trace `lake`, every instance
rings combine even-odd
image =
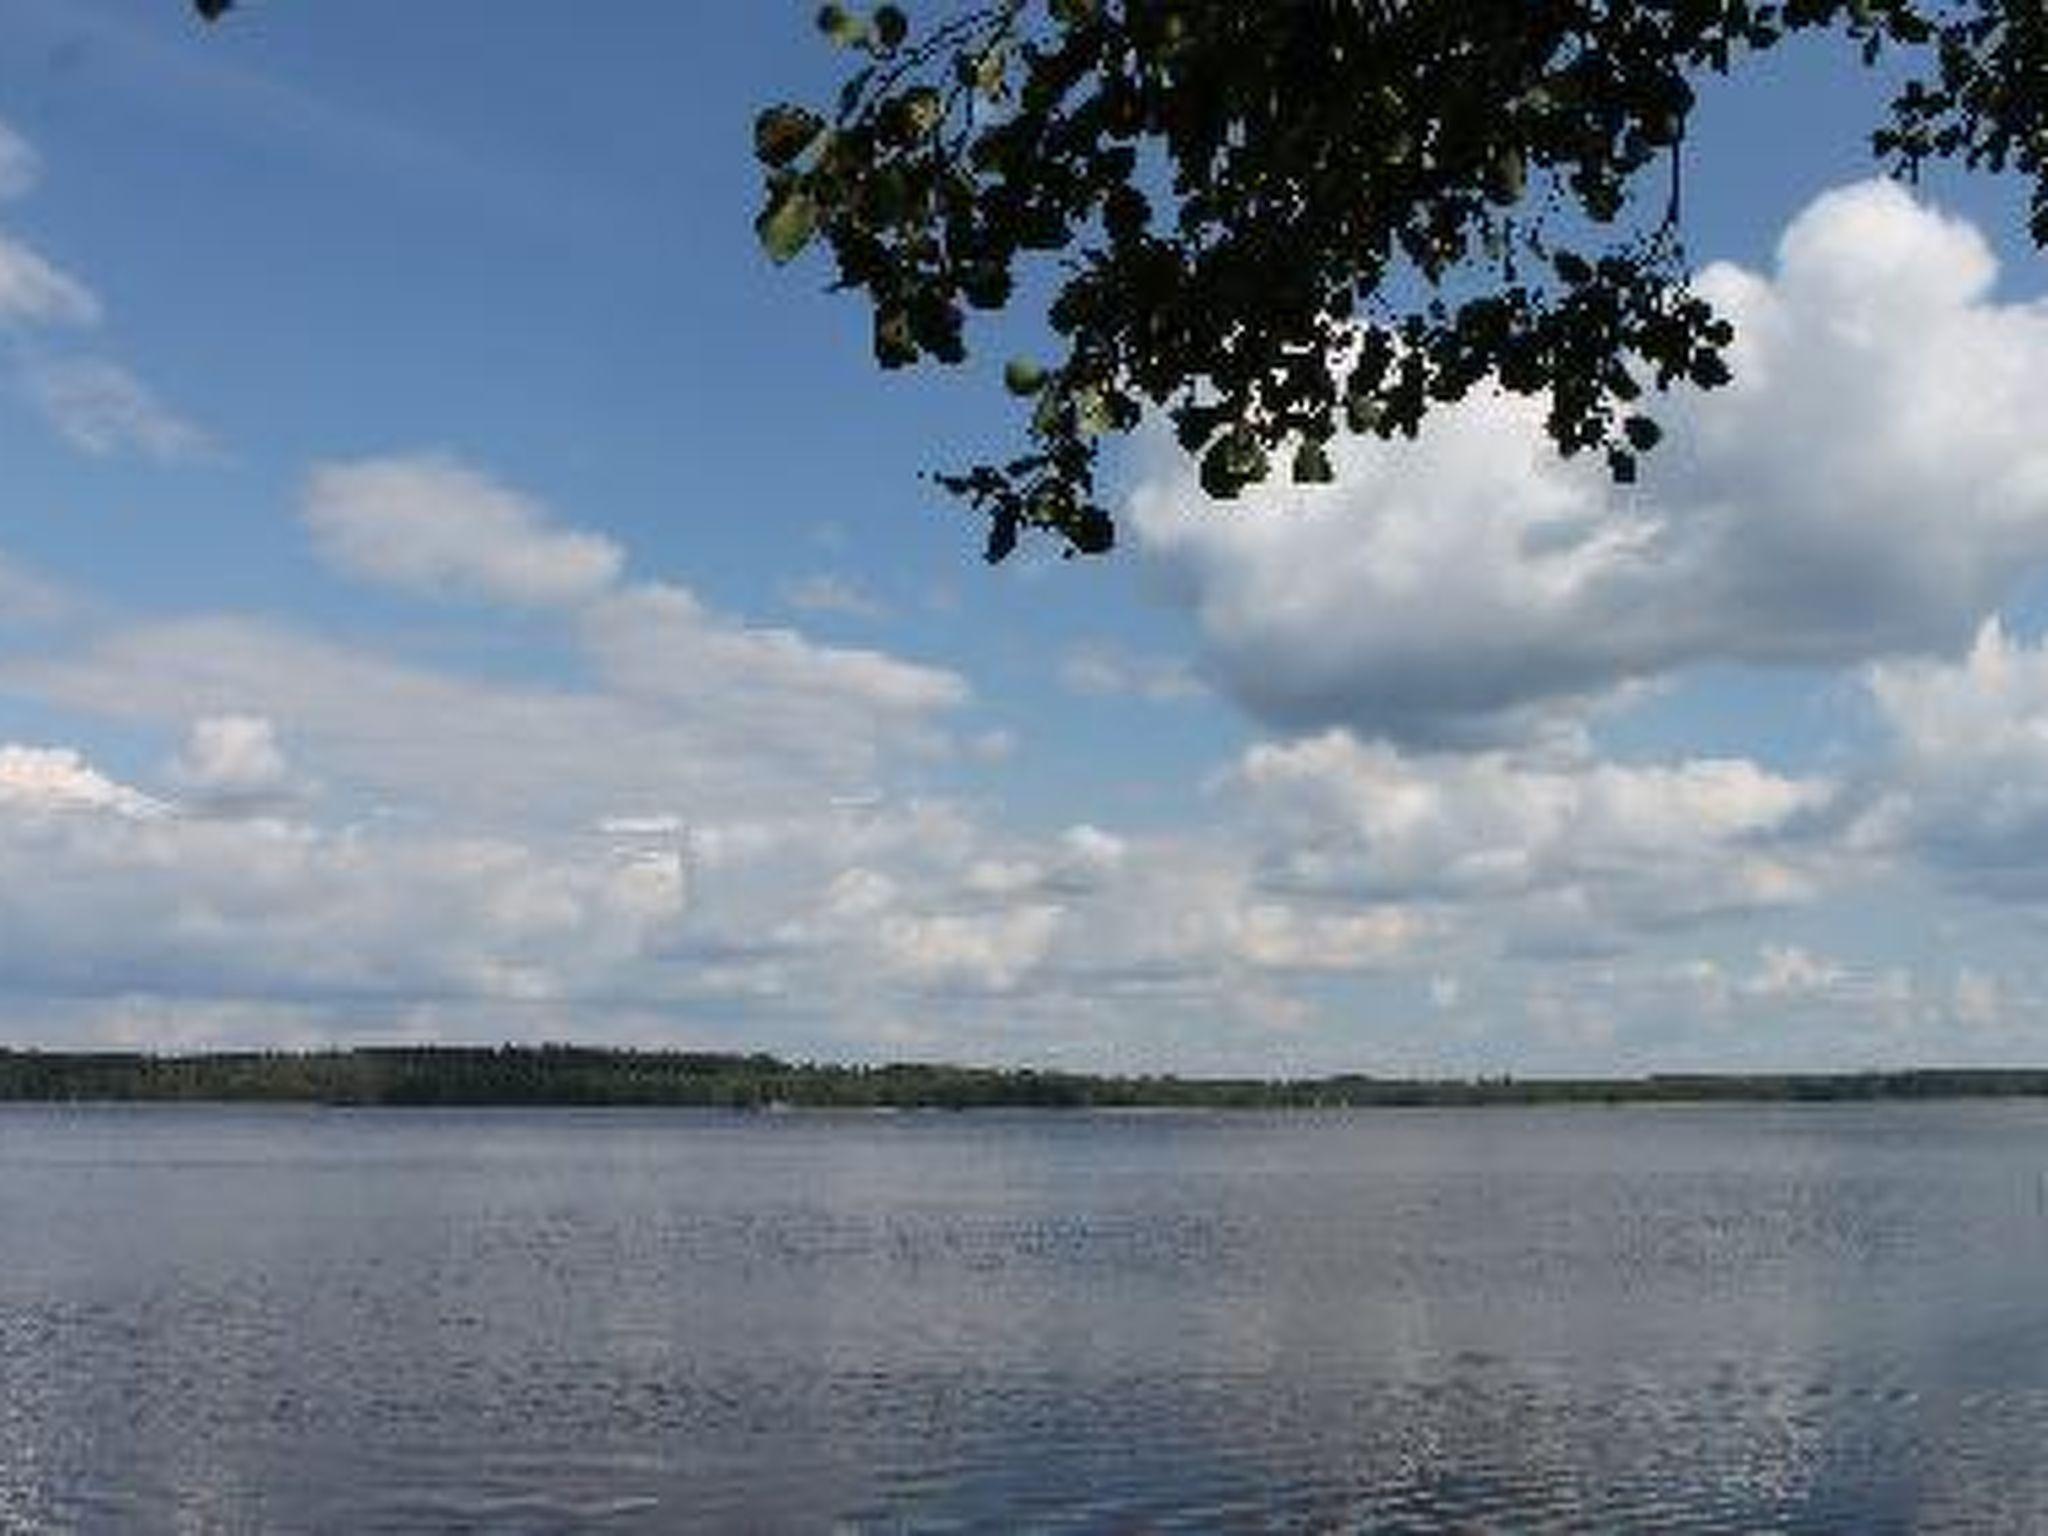
[[[2048,1104],[2011,1103],[1375,1111],[1342,1114],[734,1115],[689,1112],[407,1111],[0,1106],[0,1532],[368,1532],[1560,1530],[2048,1530]]]

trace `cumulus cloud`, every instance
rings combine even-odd
[[[94,769],[75,750],[10,744],[0,747],[0,807],[17,817],[38,819],[51,814],[82,812],[107,812],[130,820],[159,816],[165,807],[151,797],[114,781]]]
[[[642,954],[681,910],[681,887],[656,891],[638,868],[589,855],[552,857],[501,838],[372,837],[277,819],[225,821],[178,816],[165,803],[107,777],[70,750],[0,747],[0,969],[14,989],[41,987],[60,994],[113,996],[136,990],[180,996],[326,998],[341,995],[524,999],[562,996]]]
[[[1259,719],[1291,732],[1339,726],[1424,746],[1520,741],[1636,681],[1708,661],[1834,665],[1959,648],[2022,574],[2048,558],[2048,436],[2039,432],[2038,403],[2048,389],[2048,305],[1993,301],[1994,262],[1980,236],[1883,181],[1823,195],[1789,227],[1770,276],[1721,265],[1703,272],[1698,285],[1737,326],[1734,386],[1661,403],[1672,433],[1635,490],[1614,488],[1595,464],[1559,461],[1541,431],[1541,403],[1487,395],[1439,414],[1413,444],[1346,443],[1334,488],[1266,487],[1232,510],[1204,504],[1184,463],[1157,471],[1134,495],[1130,517],[1149,562],[1198,622],[1207,674]]]
[[[1399,907],[1382,905],[1354,911],[1317,911],[1270,900],[1245,904],[1232,912],[1227,922],[1230,951],[1260,970],[1303,972],[1345,972],[1406,956],[1427,926],[1417,914]]]
[[[273,722],[261,716],[232,714],[203,717],[194,721],[170,769],[170,778],[187,799],[210,808],[226,810],[266,808],[292,800],[300,789],[279,742]]]
[[[161,462],[173,462],[207,456],[213,449],[208,434],[176,412],[126,368],[100,357],[34,358],[23,367],[23,382],[32,400],[59,434],[84,452],[101,457],[131,450]]]
[[[269,998],[306,1029],[345,999],[422,1029],[618,1038],[667,1017],[733,1042],[845,1055],[899,1046],[988,1059],[1234,1065],[1297,1063],[1383,1067],[1404,1029],[1455,1033],[1517,1065],[1532,1038],[1587,1053],[1627,1036],[1655,988],[1554,988],[1510,1014],[1501,975],[1534,957],[1574,978],[1746,919],[1758,927],[1837,884],[1853,860],[1931,844],[1932,797],[1895,795],[1887,833],[1867,788],[1716,757],[1655,765],[1603,762],[1587,748],[1428,752],[1335,730],[1253,746],[1214,781],[1203,817],[1141,834],[1091,820],[1037,831],[972,800],[930,795],[928,740],[969,696],[964,678],[881,650],[838,647],[713,611],[683,586],[632,582],[614,561],[603,580],[552,601],[561,685],[463,675],[285,626],[221,614],[131,625],[0,656],[0,694],[132,727],[164,764],[161,783],[125,785],[65,748],[15,748],[0,760],[0,972],[22,996],[96,998],[103,1027],[126,998],[164,999],[181,1029]],[[1687,981],[1699,1021],[1878,996],[1875,967],[1797,992],[1827,964],[1786,939],[1749,982],[1733,969]],[[1999,634],[1972,687],[2026,716],[2038,657]],[[1977,727],[1908,694],[1957,670],[1884,669],[1902,720],[1926,713],[1929,740]],[[528,500],[520,527],[544,539],[575,533]]]
[[[1596,760],[1528,761],[1503,753],[1421,757],[1335,732],[1299,741],[1256,746],[1247,753],[1226,786],[1245,797],[1262,826],[1266,880],[1277,889],[1366,900],[1513,904],[1528,936],[1574,944],[1605,943],[1616,930],[1665,926],[1799,902],[1815,894],[1824,849],[1805,844],[1800,824],[1830,806],[1835,788],[1825,781],[1785,778],[1741,760],[1698,760],[1671,766],[1630,766]]]
[[[1915,661],[1878,666],[1870,674],[1870,689],[1892,736],[1893,759],[1879,771],[1880,786],[1859,830],[1864,837],[1910,850],[1957,883],[1982,893],[2035,900],[2048,895],[2048,645],[2015,642],[1996,619],[1984,624],[1968,654],[1957,662]]]
[[[931,989],[1010,992],[1034,973],[1047,956],[1065,913],[1055,904],[1032,904],[989,913],[896,914],[886,918],[879,929],[880,953],[886,966]]]
[[[1433,974],[1566,936],[1615,948],[1631,936],[1799,900],[1819,877],[1797,829],[1829,789],[1731,762],[1648,769],[1491,756],[1421,760],[1340,736],[1258,747],[1215,788],[1214,813],[1198,825],[1142,837],[1086,821],[1041,834],[1009,830],[982,808],[907,794],[887,755],[959,688],[891,674],[892,658],[810,659],[798,638],[733,644],[714,684],[564,692],[460,678],[242,619],[211,617],[118,630],[76,654],[0,662],[0,690],[183,737],[165,772],[168,799],[118,785],[73,754],[23,760],[12,776],[85,805],[163,806],[146,838],[118,817],[18,816],[0,842],[0,874],[33,868],[70,903],[36,918],[0,911],[45,961],[18,963],[43,986],[172,997],[379,997],[379,1008],[508,1001],[579,1034],[662,1007],[824,1053],[900,1040],[960,1053],[1038,1060],[1057,1046],[1103,1061],[1168,1026],[1194,1060],[1217,1061],[1225,1038],[1254,1051],[1278,1019],[1305,1050],[1331,1018],[1288,989]],[[724,623],[676,593],[657,604],[671,663]],[[942,1014],[940,1038],[900,1032]],[[302,793],[302,761],[323,785],[318,801]]]
[[[618,545],[600,535],[556,527],[539,503],[446,455],[423,454],[321,465],[309,477],[302,516],[320,552],[340,570],[374,582],[434,596],[456,595],[534,607],[570,606],[594,599],[617,583],[624,559]]]
[[[1401,791],[1423,768],[1360,770],[1361,747],[1250,761],[1218,789],[1217,815],[1200,828],[1138,838],[1083,823],[1040,836],[1005,831],[963,805],[895,796],[845,809],[824,800],[687,816],[599,815],[578,828],[540,806],[467,831],[436,815],[305,820],[306,799],[243,818],[214,815],[206,790],[277,783],[294,772],[266,719],[217,717],[193,723],[169,776],[175,799],[120,783],[67,749],[17,748],[0,755],[0,971],[22,995],[166,999],[181,1028],[263,998],[308,1018],[342,1000],[444,1032],[638,1039],[663,1009],[695,1039],[716,1019],[719,1039],[829,1054],[897,1047],[993,1059],[1147,1063],[1145,1040],[1182,1065],[1273,1066],[1277,1028],[1293,1061],[1358,1065],[1359,1006],[1322,1009],[1311,998],[1324,985],[1410,985],[1414,1008],[1488,1019],[1490,964],[1566,893],[1613,888],[1580,915],[1609,934],[1681,929],[1715,909],[1785,898],[1764,870],[1774,860],[1803,878],[1787,840],[1805,791],[1737,767],[1699,765],[1605,782],[1594,764],[1569,772],[1500,763],[1419,806]],[[1368,1011],[1380,1052],[1401,1044],[1398,1016]],[[600,734],[582,743],[582,764],[595,778],[616,743]],[[1519,1051],[1519,1021],[1492,1017],[1492,1048]],[[1391,839],[1360,831],[1389,799]],[[1350,862],[1304,871],[1300,856],[1320,849]],[[1559,994],[1552,1009],[1568,1034],[1578,1005]],[[480,751],[469,767],[480,785],[495,771]],[[1450,973],[1473,986],[1425,988]],[[1512,804],[1532,784],[1537,810]]]
[[[1045,848],[1026,855],[981,858],[965,869],[966,888],[975,893],[1004,898],[1030,894],[1084,894],[1101,888],[1125,866],[1131,850],[1127,840],[1086,823],[1064,830]]]

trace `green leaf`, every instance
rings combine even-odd
[[[798,185],[792,184],[777,191],[756,223],[756,232],[765,251],[776,264],[786,264],[806,247],[816,232],[818,221],[818,207],[812,196]]]
[[[755,156],[764,164],[777,168],[789,165],[814,143],[824,127],[824,121],[815,114],[802,108],[778,104],[759,113],[754,126]]]
[[[944,120],[945,112],[943,99],[938,91],[928,86],[915,88],[903,97],[903,111],[906,124],[915,137],[924,137],[936,130]]]
[[[1076,432],[1083,438],[1092,439],[1104,435],[1113,426],[1109,405],[1104,393],[1099,387],[1089,386],[1074,392],[1073,400]]]
[[[1013,358],[1005,365],[1004,380],[1005,387],[1011,394],[1023,397],[1036,395],[1044,386],[1047,378],[1046,369],[1023,358]]]
[[[973,86],[983,97],[993,102],[1001,100],[1005,93],[1008,61],[1006,48],[1000,41],[983,52],[973,65]]]
[[[907,17],[897,5],[883,4],[876,11],[873,18],[873,28],[878,43],[884,50],[893,51],[901,46],[907,37],[909,29]]]

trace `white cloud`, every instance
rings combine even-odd
[[[752,626],[715,613],[684,587],[660,583],[625,584],[622,552],[608,538],[560,526],[539,503],[452,459],[419,456],[324,466],[311,479],[305,516],[318,547],[343,569],[425,591],[457,591],[573,611],[573,638],[598,677],[593,693],[484,700],[489,726],[551,758],[608,735],[621,746],[607,778],[638,780],[715,760],[741,780],[758,776],[769,794],[795,770],[817,781],[858,782],[883,746],[923,741],[933,716],[964,703],[969,691],[958,675],[870,649],[820,645],[794,629]],[[535,738],[547,728],[573,732],[579,744],[542,750]],[[535,728],[512,729],[503,716],[514,707],[535,717]]]
[[[1351,971],[1404,958],[1427,930],[1419,916],[1402,908],[1382,905],[1359,910],[1315,911],[1276,901],[1257,901],[1242,906],[1231,914],[1227,930],[1231,953],[1258,969],[1296,972]]]
[[[821,1056],[909,1048],[980,1059],[1223,1067],[1365,1067],[1456,1057],[1465,1068],[1586,1060],[1604,1050],[1694,1047],[1643,1022],[1677,985],[1649,957],[1706,933],[1771,931],[1781,959],[1687,983],[1691,1022],[1730,1052],[1771,1028],[1762,980],[1828,964],[1763,925],[1915,840],[1854,824],[1860,853],[1839,842],[1851,789],[1729,758],[1626,765],[1575,752],[1421,753],[1336,732],[1255,746],[1217,780],[1197,822],[1144,834],[1090,821],[1033,832],[1010,809],[914,792],[939,760],[924,745],[968,694],[963,678],[883,651],[831,647],[715,613],[683,587],[633,583],[617,572],[548,625],[575,685],[516,684],[436,669],[276,624],[220,615],[136,625],[0,656],[0,694],[132,728],[164,766],[161,785],[124,786],[69,751],[9,757],[0,792],[0,951],[1,1034],[53,1016],[19,999],[78,996],[80,1030],[146,1028],[121,999],[162,999],[171,1029],[248,1032],[250,999],[276,999],[295,1029],[345,1029],[336,1000],[356,1000],[389,1028],[626,1039],[661,1026]],[[1878,967],[1845,964],[1848,980],[1776,998],[1834,1021],[1855,997],[1888,1020],[1950,1012],[1950,979],[1917,992]],[[1504,1003],[1533,956],[1563,981],[1524,1006]],[[1590,954],[1621,980],[1571,991]]]
[[[1058,867],[1071,879],[1086,883],[1112,874],[1123,867],[1130,853],[1130,844],[1126,839],[1090,824],[1082,823],[1068,828],[1059,835],[1058,844],[1061,856]]]
[[[165,807],[150,797],[110,779],[93,769],[76,750],[8,744],[0,747],[0,809],[19,817],[39,818],[54,813],[110,813],[119,817],[140,819],[160,815]]]
[[[1736,384],[1660,403],[1672,435],[1648,461],[1641,489],[1616,490],[1594,463],[1559,461],[1541,431],[1541,403],[1488,396],[1440,413],[1414,444],[1345,443],[1335,488],[1265,487],[1236,509],[1205,504],[1184,462],[1156,473],[1134,496],[1130,516],[1147,559],[1200,625],[1207,674],[1258,718],[1290,731],[1338,726],[1423,744],[1478,744],[1528,738],[1629,683],[1702,662],[1837,664],[1958,647],[2025,573],[2048,559],[2048,435],[2039,430],[2039,400],[2048,397],[2048,306],[1992,301],[1993,263],[1980,237],[1888,183],[1868,183],[1821,196],[1787,231],[1773,277],[1714,266],[1699,284],[1737,326]]]
[[[1698,760],[1674,766],[1627,766],[1595,760],[1531,761],[1500,753],[1419,758],[1336,731],[1315,738],[1251,748],[1225,787],[1245,796],[1263,829],[1265,879],[1278,890],[1379,901],[1509,905],[1515,912],[1508,931],[1542,943],[1607,944],[1617,931],[1660,927],[1804,901],[1815,895],[1829,850],[1802,840],[1801,823],[1829,807],[1835,791],[1826,781],[1785,779],[1742,760]]]
[[[1757,971],[1745,984],[1745,990],[1757,995],[1770,998],[1796,997],[1829,992],[1842,986],[1849,979],[1847,970],[1837,962],[1814,954],[1801,946],[1770,944],[1761,949]]]
[[[1099,890],[1124,868],[1131,850],[1126,840],[1089,824],[1082,824],[1066,829],[1041,850],[980,858],[968,867],[963,876],[966,888],[977,895],[1006,898],[1028,895],[1077,895]]]
[[[599,814],[577,822],[562,807],[617,799],[604,764],[620,743],[600,731],[545,765],[566,784],[552,804],[541,775],[512,772],[528,806],[503,791],[503,741],[464,748],[472,804],[496,805],[498,825],[457,828],[416,794],[408,816],[298,820],[290,808],[224,820],[208,812],[207,785],[250,787],[296,776],[266,719],[195,723],[175,761],[176,804],[113,780],[73,752],[14,750],[1,760],[0,971],[21,996],[165,1000],[167,1029],[202,1031],[207,1018],[247,1040],[247,1000],[277,999],[300,1029],[385,1032],[401,1017],[444,1036],[634,1038],[664,1009],[675,1031],[827,1055],[898,1048],[985,1059],[1225,1067],[1384,1066],[1459,1046],[1403,1039],[1447,1007],[1477,1062],[1536,1060],[1526,1017],[1494,1010],[1493,965],[1566,894],[1580,900],[1579,925],[1626,938],[1782,895],[1744,863],[1777,861],[1803,880],[1787,829],[1807,795],[1795,784],[1723,764],[1625,772],[1453,759],[1474,772],[1419,808],[1400,792],[1425,766],[1360,771],[1353,754],[1387,765],[1384,752],[1358,748],[1258,762],[1218,788],[1217,815],[1200,829],[1139,839],[1083,823],[1043,837],[1006,833],[960,805],[891,795],[845,810],[825,799],[685,815]],[[1552,995],[1554,1049],[1591,1051],[1588,1019],[1625,1034],[1644,1027],[1618,994]],[[1424,868],[1432,857],[1466,873],[1518,848],[1523,878],[1463,885]],[[1397,988],[1412,1016],[1360,1001],[1323,1007],[1313,995],[1337,985]],[[1308,848],[1351,857],[1344,879],[1305,883],[1297,859]],[[1399,835],[1379,848],[1358,828],[1384,796]],[[333,783],[326,738],[293,726],[292,739]],[[322,1011],[350,998],[366,1009],[353,1023]],[[21,1027],[15,1005],[0,1003],[0,1034]],[[122,1014],[146,1038],[151,1012]],[[75,1027],[108,1029],[103,1007]]]
[[[591,676],[583,687],[520,686],[431,670],[281,626],[221,614],[108,630],[80,648],[0,656],[0,692],[153,729],[191,729],[167,776],[194,811],[268,814],[304,799],[309,782],[278,746],[284,736],[318,777],[330,814],[485,838],[591,838],[595,828],[675,825],[692,861],[736,891],[726,866],[774,863],[780,844],[805,845],[801,882],[818,877],[817,829],[837,827],[850,792],[868,795],[898,757],[922,758],[942,739],[936,720],[968,697],[958,675],[872,650],[820,646],[794,630],[754,628],[711,612],[680,586],[619,584],[620,555],[608,542],[557,528],[542,509],[474,472],[437,461],[405,460],[330,467],[316,476],[309,517],[317,538],[347,546],[350,560],[474,590],[580,604],[558,637]],[[399,529],[416,503],[431,523],[450,498],[423,493],[436,487],[468,497],[465,510],[414,546]],[[678,853],[626,861],[679,877]],[[757,937],[779,921],[748,893]],[[553,553],[566,554],[567,570],[543,573]],[[745,851],[760,828],[767,843]]]
[[[879,931],[881,957],[889,968],[928,988],[997,992],[1012,991],[1035,972],[1047,957],[1064,914],[1060,905],[1039,903],[988,913],[897,914],[884,920]]]
[[[320,552],[342,571],[379,583],[436,596],[459,595],[535,607],[570,606],[593,600],[617,583],[624,555],[613,541],[596,534],[557,528],[539,503],[446,455],[424,454],[323,465],[309,477],[303,515]]]
[[[99,302],[89,289],[18,240],[0,232],[0,325],[89,325],[97,323],[103,313]]]
[[[592,605],[583,616],[584,640],[610,687],[628,695],[694,709],[708,702],[724,703],[750,717],[750,726],[778,735],[777,711],[788,706],[813,711],[837,706],[910,717],[964,703],[967,687],[956,673],[900,660],[878,650],[818,645],[792,629],[747,626],[718,618],[685,588],[664,584],[645,584],[621,590]]]
[[[260,716],[231,714],[201,717],[193,722],[182,747],[170,766],[171,779],[187,797],[221,808],[260,807],[291,799],[297,788],[272,721]]]
[[[1955,664],[1921,661],[1877,666],[1870,675],[1870,689],[1894,739],[1894,758],[1880,773],[1880,786],[1861,833],[1877,843],[1907,846],[1953,881],[1983,893],[2035,900],[2048,896],[2048,646],[2016,643],[1995,620],[1985,623],[1968,655]]]
[[[640,864],[573,847],[556,857],[505,839],[435,835],[375,836],[272,818],[228,821],[184,817],[164,802],[105,776],[74,750],[0,747],[0,971],[12,988],[104,997],[137,991],[184,997],[425,998],[447,995],[514,1001],[565,996],[605,984],[625,965],[646,954],[683,912],[682,884]],[[244,777],[267,766],[259,732],[236,727],[203,733]]]
[[[159,396],[124,367],[101,358],[77,357],[60,359],[36,358],[23,365],[22,378],[32,400],[62,436],[86,453],[104,457],[126,449],[159,461],[172,462],[207,456],[213,447],[206,433],[171,409]]]
[[[826,909],[832,916],[859,920],[872,917],[893,907],[900,898],[900,885],[886,874],[859,866],[844,869],[833,878],[827,892]]]
[[[31,144],[3,120],[0,120],[0,202],[19,197],[29,192],[40,178],[41,168],[40,156]]]
[[[675,814],[698,824],[768,811],[821,807],[847,786],[869,782],[887,757],[931,728],[929,711],[955,698],[964,685],[904,664],[909,680],[894,679],[887,657],[849,668],[803,665],[811,651],[793,637],[755,671],[743,641],[725,663],[709,665],[696,647],[715,649],[727,632],[711,620],[670,633],[675,649],[642,658],[651,674],[665,661],[686,677],[703,668],[705,683],[654,696],[500,683],[431,670],[266,623],[216,615],[149,624],[104,634],[85,649],[49,656],[0,657],[0,690],[135,724],[179,729],[201,716],[255,715],[276,723],[342,804],[389,805],[476,827],[590,827],[607,817]],[[843,683],[869,669],[878,674],[880,702]]]

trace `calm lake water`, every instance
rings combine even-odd
[[[1345,1115],[743,1116],[628,1112],[361,1112],[0,1106],[0,1532],[1566,1530],[2048,1530],[2048,1105],[1975,1106],[1392,1111]]]

